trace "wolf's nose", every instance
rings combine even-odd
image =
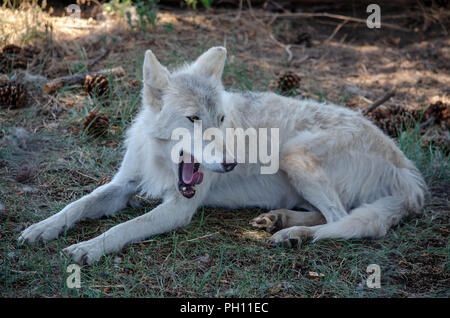
[[[237,164],[237,162],[233,162],[235,163],[222,163],[223,169],[226,171],[224,172],[229,172],[233,170]]]

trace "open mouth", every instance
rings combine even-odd
[[[203,180],[203,173],[198,171],[201,163],[195,163],[193,155],[187,155],[183,156],[183,153],[180,154],[183,158],[179,165],[179,174],[178,189],[183,196],[187,198],[191,198],[195,195],[196,189],[196,185],[201,184]],[[190,162],[184,162],[186,156],[190,157]]]

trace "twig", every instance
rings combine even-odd
[[[308,59],[309,57],[309,55],[304,55],[303,57],[297,60],[292,61],[291,65],[298,65],[302,63]]]
[[[423,15],[424,23],[422,27],[422,31],[426,31],[428,29],[429,23],[429,18],[428,14],[427,14],[425,9],[422,4],[421,1],[417,0],[416,2],[417,2],[423,13]]]
[[[285,48],[286,53],[287,51],[288,57],[288,63],[290,63],[291,62],[293,58],[293,54],[291,50],[290,51],[291,45],[286,45]]]
[[[143,243],[147,243],[156,241],[158,240],[152,239],[148,239],[150,240],[145,240],[137,243],[139,243],[139,244]]]
[[[201,25],[193,21],[189,21],[188,19],[178,16],[177,15],[177,19],[192,26],[197,29],[202,30],[206,32],[211,32],[213,31],[209,28]]]
[[[435,120],[435,117],[434,116],[430,116],[427,120],[420,125],[420,129],[424,129],[429,126],[434,124]]]
[[[90,285],[89,288],[125,288],[125,286],[123,285]]]
[[[279,13],[277,17],[296,18],[301,17],[305,18],[326,17],[334,19],[351,21],[353,22],[362,23],[366,24],[367,21],[364,19],[334,14],[326,13],[311,13],[299,12],[297,13]],[[411,30],[409,29],[404,28],[394,24],[383,22],[381,27],[384,27],[399,30],[406,32],[411,32]],[[266,14],[262,15],[265,17],[272,17],[272,15]]]
[[[13,270],[9,270],[12,272],[20,274],[35,274],[38,272],[34,271],[27,271]]]
[[[106,57],[110,53],[111,49],[107,49],[105,50],[104,51],[104,52],[94,59],[88,64],[89,69],[90,68],[94,66],[96,64],[101,60]]]
[[[284,49],[288,55],[288,63],[290,63],[293,58],[293,54],[291,50],[289,49],[293,46],[291,45],[286,45],[282,43],[277,40],[276,39],[272,33],[270,33],[269,36],[269,38],[273,40],[273,42],[280,46],[280,47],[284,48]]]
[[[267,24],[267,26],[271,26],[276,20],[278,17],[278,13],[275,13],[273,17]]]
[[[206,238],[217,234],[220,233],[219,230],[218,232],[212,233],[199,237],[187,240],[184,241],[179,244],[182,244],[187,242],[191,242]]]
[[[260,24],[265,28],[266,28],[266,25],[260,20],[255,16],[251,3],[251,0],[247,0],[247,4],[249,9],[250,14],[253,18],[254,20]]]
[[[34,83],[48,81],[48,78],[44,76],[40,75],[37,75],[29,73],[28,71],[18,70],[18,72],[14,74],[11,78],[11,80],[14,80],[19,78],[23,81],[29,83]]]
[[[337,33],[342,27],[344,25],[349,21],[347,20],[345,20],[339,24],[334,30],[330,36],[324,41],[324,45],[325,44],[331,41]]]
[[[240,0],[239,5],[238,13],[235,18],[234,17],[231,21],[234,23],[240,20],[241,14],[242,12],[243,0]]]
[[[363,114],[366,114],[371,112],[377,108],[379,106],[388,100],[393,96],[395,95],[396,91],[395,87],[394,89],[393,89],[387,93],[382,97],[364,109],[362,110]]]
[[[95,181],[97,181],[97,179],[88,175],[81,173],[83,172],[78,171],[75,169],[71,171],[74,172],[80,175]]]
[[[121,76],[125,74],[125,70],[121,67],[118,67],[110,69],[104,69],[97,72],[81,73],[57,78],[50,81],[45,84],[44,89],[48,94],[52,93],[62,86],[68,85],[81,84],[84,82],[87,75],[93,76],[96,75],[108,75]]]

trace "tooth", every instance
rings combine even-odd
[[[192,186],[191,189],[195,191],[197,190],[196,187],[197,186]]]
[[[186,191],[187,189],[188,188],[184,187],[183,186],[182,191]]]

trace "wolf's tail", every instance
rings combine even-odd
[[[403,168],[396,169],[391,190],[389,195],[378,199],[368,204],[364,204],[352,210],[348,215],[336,222],[326,224],[318,227],[314,234],[314,240],[329,238],[341,238],[345,239],[354,238],[361,238],[365,237],[376,238],[384,236],[390,227],[398,223],[403,216],[412,211],[420,213],[424,203],[424,198],[426,190],[426,185],[420,173],[414,168]]]

